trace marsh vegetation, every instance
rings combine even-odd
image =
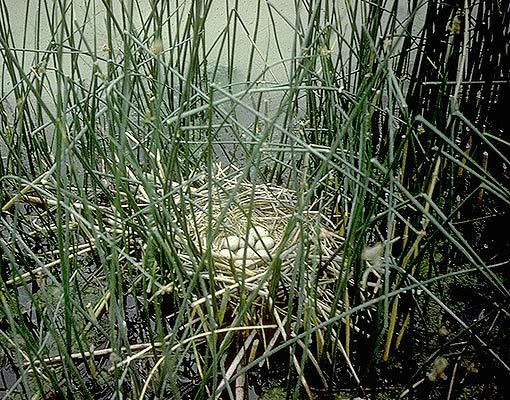
[[[159,398],[449,398],[508,398],[510,310],[508,215],[510,208],[508,114],[510,99],[510,7],[505,1],[439,0],[390,1],[142,0],[18,1],[0,0],[1,97],[0,117],[0,389],[4,398]]]

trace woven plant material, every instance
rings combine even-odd
[[[295,191],[270,184],[255,184],[241,180],[239,176],[228,178],[221,172],[214,180],[191,192],[191,196],[185,200],[186,213],[193,216],[193,222],[188,228],[193,244],[203,259],[212,260],[215,286],[219,289],[235,286],[242,286],[251,291],[256,291],[265,299],[269,294],[269,288],[273,281],[275,289],[273,301],[284,302],[291,290],[305,292],[309,290],[330,292],[317,296],[320,301],[334,298],[334,286],[342,275],[342,263],[341,250],[343,238],[334,232],[334,224],[314,209],[314,204],[304,205]],[[184,253],[184,266],[192,274],[197,268]],[[212,278],[207,270],[201,273],[206,280]],[[331,308],[324,303],[324,309],[327,313]],[[298,270],[301,276],[293,276]],[[232,247],[230,239],[236,241]]]

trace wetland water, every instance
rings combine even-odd
[[[228,80],[228,73],[232,74],[233,92],[237,85],[242,91],[246,81],[256,79],[275,84],[288,84],[290,59],[303,55],[298,43],[303,40],[300,32],[306,32],[309,11],[302,1],[282,0],[274,2],[247,0],[213,0],[206,14],[201,10],[205,17],[204,50],[209,65],[218,65],[215,82],[222,87]],[[103,51],[108,41],[107,10],[100,0],[84,0],[64,2],[67,6],[63,11],[55,4],[25,0],[7,2],[8,21],[12,35],[10,44],[20,56],[25,73],[30,74],[31,67],[37,67],[44,54],[55,51],[55,43],[64,43],[64,57],[61,64],[62,70],[56,72],[70,75],[72,70],[78,69],[83,80],[90,76],[94,62],[94,54],[98,54],[97,64],[104,69],[109,55]],[[117,51],[122,52],[125,38],[136,37],[146,48],[150,48],[154,39],[152,26],[147,26],[154,24],[153,12],[149,0],[143,0],[138,2],[124,1],[112,1],[112,12],[117,15],[123,14],[131,19],[122,32],[114,27],[110,31]],[[177,1],[170,4],[163,17],[162,38],[163,50],[168,45],[168,34],[178,32],[178,18],[189,13],[192,1]],[[338,10],[343,37],[348,38],[351,34],[351,22],[343,2],[339,2]],[[425,7],[419,7],[412,30],[417,32],[421,27],[425,13]],[[398,11],[399,19],[404,26],[411,12],[406,6],[400,5]],[[63,13],[68,27],[69,36],[62,35],[59,26]],[[14,84],[8,78],[3,80],[3,93],[9,93]],[[51,111],[55,93],[47,91],[45,99]],[[56,67],[50,61],[44,66],[49,72]],[[5,96],[11,107],[15,107],[15,99]],[[342,49],[343,56],[347,55],[349,50],[347,46]],[[351,17],[361,21],[361,13]],[[51,85],[51,74],[47,74],[48,85]],[[391,1],[386,6],[387,13],[391,8]],[[332,53],[338,53],[338,48],[331,48]],[[71,52],[80,56],[71,59]],[[225,39],[231,43],[224,43]]]
[[[154,28],[154,14],[149,1],[111,1],[112,13],[124,17],[124,27],[109,26],[107,19],[108,11],[101,0],[83,0],[68,2],[65,11],[50,2],[20,1],[7,3],[9,28],[12,33],[9,44],[19,59],[24,73],[34,81],[40,80],[45,88],[39,93],[49,113],[54,114],[60,100],[58,93],[67,88],[56,85],[58,76],[86,86],[91,82],[94,64],[102,75],[108,70],[108,62],[122,63],[125,41],[131,41],[133,51],[146,51],[155,43]],[[258,80],[263,85],[287,85],[291,58],[301,51],[294,46],[297,36],[294,24],[306,25],[307,11],[302,4],[296,12],[293,0],[284,0],[269,4],[262,0],[257,8],[257,2],[247,0],[230,1],[214,0],[207,11],[199,10],[205,21],[205,30],[201,33],[204,41],[202,59],[207,59],[207,72],[211,81],[231,93],[244,92],[248,81]],[[187,19],[192,7],[193,1],[178,1],[171,3],[162,15],[161,42],[164,52],[169,50],[170,35],[179,35],[182,25]],[[13,117],[18,103],[13,89],[18,83],[4,70],[4,79],[2,84],[3,105]],[[272,109],[276,109],[281,98],[281,91],[269,91],[263,93],[265,109],[270,113]],[[236,118],[245,126],[249,126],[254,119],[252,114],[241,106],[236,108]],[[192,35],[184,38],[174,46],[180,46],[193,39]],[[65,20],[68,34],[62,35],[60,25]],[[109,33],[114,47],[112,52],[105,51],[109,42]],[[57,50],[61,42],[62,59],[57,61]],[[5,154],[6,148],[4,141],[0,139],[0,151]],[[43,121],[48,122],[48,116],[43,113]]]
[[[249,74],[253,80],[265,68],[271,66],[265,78],[276,83],[285,83],[287,76],[287,66],[281,61],[290,59],[293,53],[296,31],[291,24],[296,23],[296,13],[293,0],[284,0],[276,2],[270,6],[263,1],[257,13],[256,2],[250,0],[232,1],[218,1],[212,2],[206,16],[203,35],[208,62],[211,66],[219,64],[217,84],[225,83],[229,64],[234,70],[234,81],[245,82]],[[28,73],[29,66],[35,66],[34,60],[40,59],[46,51],[51,51],[52,43],[65,42],[64,54],[76,51],[82,54],[74,62],[80,63],[79,69],[85,79],[92,71],[93,60],[91,54],[96,54],[103,60],[107,58],[104,50],[108,40],[108,34],[106,18],[107,11],[101,1],[82,0],[70,2],[65,10],[66,20],[73,32],[72,44],[58,32],[52,35],[51,31],[59,29],[57,24],[48,21],[60,21],[62,12],[58,7],[38,8],[38,2],[23,0],[8,3],[9,22],[12,33],[13,46],[18,52],[26,51],[23,60]],[[131,32],[127,36],[135,37],[149,49],[154,38],[151,34],[154,30],[146,26],[153,21],[150,1],[140,1],[132,11],[128,11],[129,1],[113,1],[112,5],[114,14],[122,14],[121,3],[125,7],[124,11],[127,15],[132,13]],[[165,26],[162,30],[162,42],[163,48],[167,47],[169,31],[178,31],[178,15],[185,16],[189,13],[192,1],[172,3],[163,18],[169,19],[170,30]],[[112,29],[112,41],[121,52],[124,45],[124,32]],[[236,32],[236,35],[227,39],[232,43],[221,43],[224,31]],[[64,59],[64,74],[70,73],[71,67],[69,60]],[[301,23],[306,23],[306,10],[300,6]],[[4,81],[4,92],[8,91],[12,82]],[[251,70],[249,52],[255,47]],[[149,35],[142,33],[145,28]],[[46,65],[48,71],[52,65]],[[234,3],[239,4],[236,9]]]
[[[17,55],[24,73],[34,81],[40,80],[45,86],[40,95],[48,111],[54,114],[60,99],[57,94],[66,89],[56,84],[57,75],[86,86],[91,80],[94,64],[102,75],[107,71],[109,56],[117,63],[122,63],[125,41],[130,40],[134,51],[147,51],[154,43],[155,15],[148,0],[111,2],[112,14],[124,16],[124,27],[108,26],[108,11],[101,0],[84,0],[63,2],[66,6],[63,11],[55,2],[7,1],[8,24],[12,34],[9,40],[9,46]],[[276,88],[288,86],[293,58],[303,56],[303,50],[298,45],[303,41],[302,32],[306,32],[310,11],[304,3],[291,0],[281,0],[274,2],[246,0],[213,0],[206,13],[203,9],[199,12],[205,19],[205,28],[202,33],[204,46],[201,59],[206,59],[209,78],[222,89],[234,94],[244,92],[249,82],[257,81],[263,101],[264,112],[269,116],[276,112],[284,91]],[[161,32],[163,51],[168,51],[169,35],[178,35],[181,22],[185,21],[191,9],[192,1],[175,1],[166,8],[158,6],[158,10],[163,9]],[[14,115],[17,103],[13,89],[18,83],[3,69],[2,102],[9,114]],[[352,19],[361,21],[362,11],[360,6],[357,15],[349,15],[343,2],[339,2],[336,9],[342,34],[347,43],[352,32]],[[255,116],[243,107],[228,103],[225,108],[235,109],[237,119],[243,126],[250,126]],[[419,7],[411,30],[418,31],[422,26],[426,7]],[[404,28],[411,13],[410,9],[402,4],[398,8],[398,18]],[[338,56],[340,51],[342,58],[349,56],[349,46],[345,46],[339,51],[337,43],[333,43],[330,50],[333,57]],[[241,101],[252,106],[257,102],[254,97],[244,96]],[[57,60],[57,43],[62,43],[62,60]],[[112,53],[105,51],[110,36],[114,48]],[[0,139],[0,152],[6,154],[5,141]],[[66,35],[62,34],[60,26],[64,20],[67,26]],[[175,47],[192,40],[191,36],[182,39]],[[386,14],[391,8],[390,1],[386,6]],[[49,121],[44,112],[42,121]],[[357,69],[356,60],[351,68]],[[216,98],[223,96],[217,91]],[[225,137],[221,139],[239,139]]]

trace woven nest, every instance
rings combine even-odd
[[[213,263],[215,284],[218,289],[242,285],[249,290],[256,290],[261,297],[268,297],[269,287],[275,268],[268,267],[278,265],[278,284],[273,301],[278,299],[282,300],[293,280],[292,276],[298,265],[305,265],[305,276],[301,278],[300,287],[295,289],[302,291],[314,286],[320,290],[320,301],[324,303],[324,311],[328,312],[328,298],[333,299],[334,292],[327,290],[339,279],[342,268],[341,247],[344,239],[334,232],[334,224],[314,209],[314,204],[304,207],[299,204],[296,193],[292,190],[273,185],[241,182],[239,177],[228,179],[224,175],[216,177],[215,183],[203,185],[201,189],[194,190],[190,198],[186,199],[186,211],[188,216],[193,216],[193,222],[188,229],[195,246],[203,256],[210,255]],[[191,263],[185,267],[190,269],[190,274],[195,270]],[[203,275],[205,279],[211,278],[206,271]]]

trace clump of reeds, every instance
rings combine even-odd
[[[110,398],[243,396],[244,380],[277,357],[285,361],[282,374],[288,381],[288,396],[314,395],[314,389],[349,387],[365,397],[364,386],[390,386],[403,397],[447,379],[446,398],[462,391],[476,371],[490,370],[500,384],[510,375],[508,348],[508,240],[491,234],[510,206],[505,107],[508,101],[508,9],[502,2],[296,1],[291,13],[277,2],[250,2],[248,17],[238,1],[146,2],[140,0],[113,2],[59,0],[42,4],[28,1],[22,10],[15,2],[0,0],[1,91],[0,96],[0,360],[10,379],[4,386],[6,398],[63,397]],[[274,244],[251,259],[246,253],[232,257],[223,244],[228,235],[244,241],[255,226],[263,227]],[[443,360],[436,380],[427,379],[435,360]],[[225,9],[220,20],[210,17],[220,3]],[[26,23],[12,23],[16,12]],[[504,393],[483,382],[494,393]]]

